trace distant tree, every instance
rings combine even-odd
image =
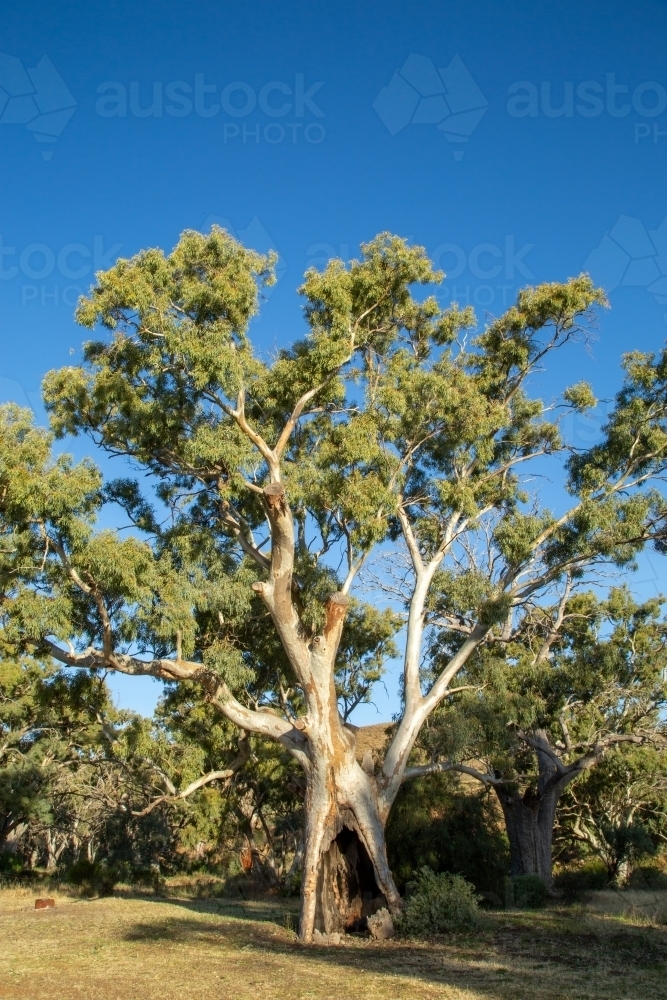
[[[32,866],[39,863],[48,869],[55,868],[66,851],[76,854],[81,849],[94,853],[96,836],[100,833],[110,809],[117,808],[119,777],[107,755],[104,733],[105,719],[115,717],[109,691],[101,678],[80,674],[72,676],[28,657],[18,660],[0,660],[0,849],[20,854]]]
[[[49,781],[41,765],[43,759],[42,748],[35,745],[44,731],[40,693],[49,671],[37,663],[30,661],[0,660],[0,850],[15,851],[22,835],[26,832],[29,821],[49,819],[49,803],[45,788]]]
[[[667,356],[628,356],[624,386],[598,447],[570,457],[563,474],[573,498],[569,510],[553,515],[522,487],[517,471],[529,461],[564,452],[556,421],[527,393],[528,380],[552,350],[576,338],[603,297],[587,277],[522,290],[514,307],[469,338],[477,323],[471,310],[441,309],[433,297],[418,299],[412,289],[441,281],[423,250],[385,233],[363,246],[360,260],[308,271],[303,285],[307,335],[267,362],[253,352],[247,332],[262,284],[271,283],[274,259],[247,250],[218,228],[207,236],[186,232],[171,255],[150,249],[105,271],[76,314],[85,327],[102,326],[103,338],[86,345],[84,365],[50,373],[44,385],[55,434],[87,433],[97,445],[136,464],[158,493],[153,505],[135,480],[104,484],[93,464],[50,458],[51,438],[15,409],[3,410],[0,510],[5,530],[1,570],[6,641],[27,644],[69,666],[197,683],[202,697],[240,728],[279,742],[303,768],[306,785],[301,937],[346,925],[369,891],[398,913],[402,905],[388,864],[383,830],[421,726],[456,686],[455,678],[478,647],[502,630],[510,612],[549,592],[565,574],[603,560],[627,566],[649,538],[662,536],[665,506],[659,491],[643,487],[666,470],[665,402]],[[348,668],[341,650],[353,581],[376,547],[400,539],[410,557],[401,718],[378,773],[356,761],[354,731],[342,717],[335,675]],[[436,591],[462,610],[467,624],[437,676],[422,676],[422,656]],[[119,501],[143,537],[93,529],[100,506]],[[580,383],[566,391],[564,406],[584,409],[595,402],[590,387]],[[464,565],[464,555],[482,542],[489,559],[475,569]],[[373,642],[359,658],[376,670]],[[382,621],[376,643],[387,642]]]
[[[624,884],[633,862],[652,856],[667,844],[667,752],[648,746],[623,745],[615,747],[596,768],[566,790],[558,812],[557,842],[562,849],[572,845],[582,845],[605,864],[609,883]]]
[[[621,778],[620,762],[660,760],[647,749],[630,756],[619,751],[621,747],[665,745],[664,709],[667,705],[667,624],[662,616],[660,598],[637,604],[626,587],[613,588],[605,601],[591,592],[574,594],[567,579],[559,602],[552,608],[527,604],[511,633],[483,646],[460,674],[471,687],[434,719],[421,741],[432,762],[423,769],[464,771],[495,791],[503,813],[510,845],[510,874],[538,874],[551,889],[553,832],[559,800],[571,783],[588,775],[581,786],[584,801],[594,788],[605,788],[610,774],[610,762],[595,776],[588,773],[599,767],[611,750],[617,766],[615,794],[618,808],[608,812],[609,823],[631,823],[632,810],[621,819],[625,803],[636,801],[629,785]],[[569,813],[578,817],[580,840],[586,828],[593,845],[593,805],[587,819],[576,810],[579,784],[568,792]],[[602,851],[605,810],[598,804],[597,843]],[[568,824],[573,837],[577,825]]]
[[[126,729],[118,741],[118,751],[135,770],[143,752],[141,782],[142,806],[135,797],[134,816],[148,815],[158,809],[169,812],[181,853],[193,865],[229,863],[230,856],[244,848],[250,851],[253,864],[274,886],[283,881],[300,846],[303,787],[300,768],[286,750],[239,730],[201,698],[195,684],[183,684],[172,688],[158,705],[155,720],[141,720],[132,730]]]

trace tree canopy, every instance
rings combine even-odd
[[[272,282],[275,258],[254,253],[215,226],[209,235],[186,232],[171,254],[149,249],[101,274],[76,311],[79,322],[101,334],[84,347],[84,364],[49,373],[43,387],[54,435],[86,433],[102,450],[127,458],[145,477],[104,482],[92,462],[51,457],[52,438],[14,406],[0,410],[3,640],[81,669],[106,669],[197,683],[203,697],[241,728],[279,741],[304,768],[307,783],[302,935],[312,936],[321,886],[322,860],[343,827],[352,830],[372,862],[378,890],[394,913],[402,906],[388,867],[382,831],[422,724],[452,690],[454,679],[478,646],[493,644],[530,602],[548,601],[567,575],[578,577],[603,562],[629,567],[648,540],[663,545],[665,504],[657,484],[667,461],[665,406],[667,355],[627,354],[622,387],[597,445],[579,452],[562,439],[558,414],[594,405],[593,389],[584,382],[564,389],[558,412],[531,394],[531,379],[550,353],[586,334],[595,309],[606,301],[587,276],[521,290],[513,307],[480,327],[471,309],[441,308],[430,290],[442,280],[423,250],[385,232],[361,247],[360,259],[308,271],[301,287],[306,335],[267,360],[254,350],[248,331],[263,287]],[[353,732],[338,711],[366,697],[404,612],[403,714],[377,775],[355,762]],[[381,613],[349,594],[363,565],[386,547],[400,547],[410,561],[397,610]],[[567,510],[551,511],[521,473],[546,455],[560,462],[563,483],[572,498]],[[129,534],[94,527],[107,503],[121,504],[135,529]],[[438,640],[445,651],[437,672],[423,670],[424,645]]]

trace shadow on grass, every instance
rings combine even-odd
[[[340,947],[303,946],[283,926],[285,916],[296,912],[298,900],[251,900],[154,898],[155,902],[168,903],[191,914],[138,924],[125,936],[130,941],[205,942],[213,951],[222,948],[291,957],[304,963],[314,960],[344,969],[411,978],[427,982],[472,989],[489,997],[524,996],[547,982],[553,986],[553,998],[569,994],[569,988],[584,989],[602,974],[615,979],[621,996],[625,994],[624,982],[636,998],[655,996],[667,970],[667,928],[638,927],[578,908],[561,908],[535,912],[485,913],[476,935],[456,935],[418,942],[397,939],[381,943],[353,937]],[[593,991],[576,994],[594,997],[606,995]],[[638,977],[646,981],[647,992],[639,989]]]

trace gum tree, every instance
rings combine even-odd
[[[128,457],[157,488],[154,507],[134,480],[103,485],[92,466],[32,459],[32,494],[8,469],[3,506],[6,529],[5,629],[14,641],[32,641],[63,664],[198,683],[203,697],[239,727],[279,742],[302,766],[306,785],[301,937],[338,930],[365,913],[367,891],[396,914],[402,905],[387,863],[383,829],[423,722],[456,686],[457,672],[511,610],[552,587],[566,571],[595,558],[628,562],[645,541],[662,509],[658,497],[637,487],[662,468],[663,412],[656,406],[644,421],[633,457],[610,434],[605,453],[585,455],[571,473],[572,509],[560,515],[530,510],[516,470],[561,448],[557,425],[527,392],[527,380],[551,350],[575,338],[602,297],[586,276],[522,291],[515,306],[467,340],[476,323],[471,310],[441,310],[433,297],[417,297],[412,289],[441,281],[423,250],[385,233],[363,246],[360,260],[308,271],[302,288],[307,335],[267,361],[253,351],[247,330],[263,284],[271,282],[274,260],[245,249],[218,228],[207,236],[186,232],[170,256],[151,249],[98,275],[97,285],[77,308],[80,323],[105,335],[86,345],[84,365],[53,372],[45,380],[45,399],[56,435],[85,433],[110,454]],[[341,716],[336,679],[346,668],[339,655],[356,576],[375,548],[402,544],[410,557],[403,672],[404,710],[380,769],[356,762],[354,729]],[[442,593],[443,572],[469,590],[470,628],[436,677],[426,682],[420,668],[434,587]],[[144,537],[93,531],[92,518],[104,499],[120,502]],[[496,552],[485,574],[469,575],[460,554],[483,537]],[[33,434],[33,450],[48,447],[34,430],[19,431],[10,424],[5,429],[10,467]],[[583,408],[593,403],[591,390],[581,384],[566,393],[566,405]],[[647,371],[662,374],[663,361],[648,360]],[[641,389],[659,398],[657,383]]]
[[[588,773],[583,781],[569,787],[559,810],[558,845],[563,853],[571,854],[573,847],[598,857],[606,866],[608,883],[622,885],[628,877],[632,863],[655,854],[667,838],[667,770],[664,752],[650,746],[626,746],[617,746],[597,769]]]
[[[589,773],[599,770],[608,756],[624,749],[664,746],[664,710],[667,703],[667,660],[666,627],[660,598],[637,604],[626,587],[613,587],[604,600],[592,592],[573,593],[573,580],[567,576],[559,600],[551,607],[529,603],[515,617],[512,634],[492,633],[469,660],[460,677],[468,687],[453,704],[438,710],[420,743],[430,759],[423,771],[453,770],[470,775],[494,791],[503,814],[510,848],[510,875],[536,874],[552,889],[552,845],[562,796],[567,792],[568,814],[575,815],[571,805],[578,801],[577,787],[596,787],[597,781]],[[619,782],[616,790],[623,803],[628,790]]]

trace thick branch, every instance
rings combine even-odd
[[[429,764],[407,768],[404,772],[402,779],[403,782],[419,777],[437,773],[443,773],[451,771],[468,775],[473,777],[486,785],[499,785],[504,783],[504,779],[495,776],[491,774],[482,772],[470,766],[450,761],[443,762],[433,762]]]
[[[167,681],[200,680],[210,686],[211,674],[201,663],[174,660],[166,658],[146,661],[124,654],[115,653],[109,658],[102,652],[90,647],[82,653],[64,650],[53,641],[46,638],[43,642],[51,656],[65,665],[80,669],[112,669],[125,674],[139,676],[151,676]],[[207,699],[240,728],[278,741],[296,757],[304,767],[308,767],[305,736],[289,722],[267,711],[254,711],[243,706],[232,694],[224,683],[219,683],[216,678],[214,693]]]
[[[265,505],[270,526],[272,543],[269,576],[269,582],[256,582],[252,587],[263,599],[270,613],[288,657],[302,683],[307,683],[309,655],[299,616],[294,604],[292,594],[295,539],[293,519],[287,501],[283,484],[275,481],[264,489]]]

